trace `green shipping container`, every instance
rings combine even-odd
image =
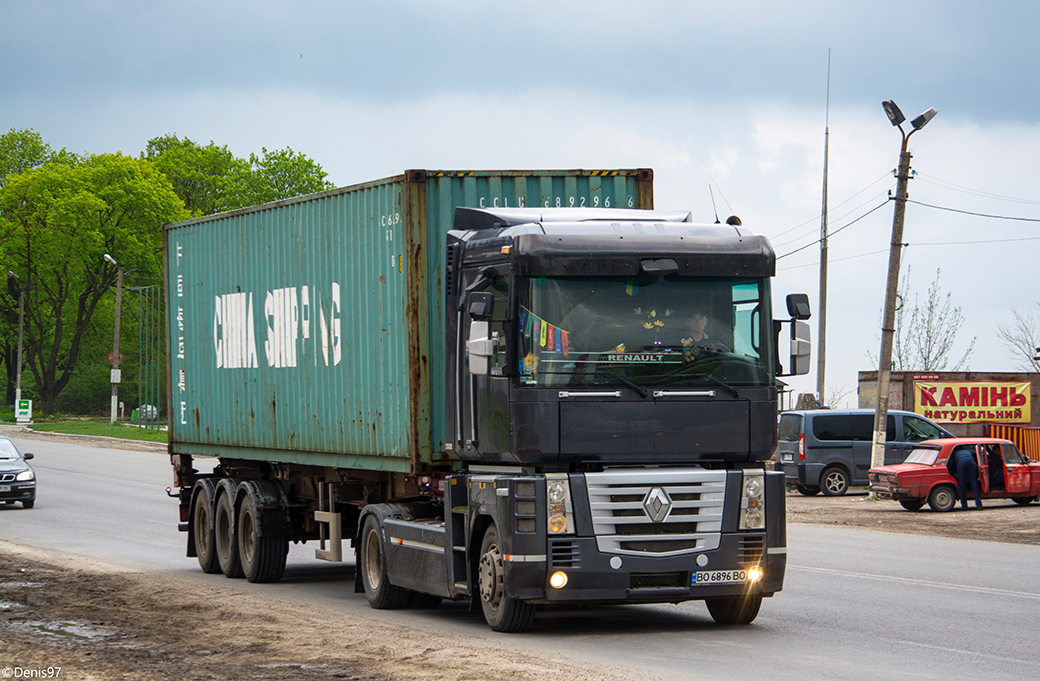
[[[444,243],[457,207],[589,206],[652,209],[652,170],[484,171],[409,171],[399,176],[165,226],[170,385],[170,440],[173,453],[409,473],[444,459]]]

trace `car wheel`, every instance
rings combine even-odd
[[[1038,498],[1036,497],[1013,497],[1012,500],[1017,504],[1023,506],[1029,505],[1032,502]]]
[[[909,511],[918,511],[923,507],[925,503],[925,499],[905,499],[899,501],[900,505],[905,509]]]
[[[848,474],[842,469],[838,467],[832,467],[825,470],[821,477],[821,490],[825,496],[840,496],[845,494],[850,484],[850,479]]]
[[[941,485],[932,489],[928,497],[928,504],[933,511],[940,512],[947,512],[952,511],[955,506],[957,497],[953,487],[946,485]]]
[[[35,504],[35,500],[26,500],[22,501],[23,508],[28,509],[29,509],[33,508]]]
[[[710,614],[717,624],[724,625],[748,625],[757,617],[762,603],[762,596],[758,595],[743,596],[712,598],[706,599],[706,604]]]
[[[820,487],[812,487],[799,484],[796,484],[796,489],[801,495],[806,496],[814,496],[820,493]]]

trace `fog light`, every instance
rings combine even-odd
[[[568,579],[567,575],[563,572],[558,571],[552,574],[549,579],[550,586],[556,589],[560,589],[567,585]]]
[[[762,567],[758,565],[750,567],[747,571],[747,577],[750,582],[757,582],[761,580],[764,576],[764,571]]]

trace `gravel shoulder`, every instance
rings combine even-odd
[[[80,557],[19,545],[0,539],[0,673],[6,678],[129,679],[195,679],[240,678],[302,681],[332,679],[383,680],[479,680],[542,681],[547,678],[606,681],[625,678],[617,669],[586,670],[547,655],[541,657],[488,646],[460,646],[457,639],[431,631],[389,625],[330,608],[310,607],[303,613],[284,600],[253,591],[178,577],[126,571],[116,566],[86,562]],[[864,492],[836,498],[803,496],[792,492],[787,495],[788,522],[865,528],[882,531],[1035,545],[1040,544],[1040,503],[1022,507],[1009,501],[990,501],[982,511],[941,513],[905,511],[896,501],[871,501]],[[25,431],[21,427],[5,426],[0,431],[21,438],[67,438],[76,444],[155,451],[163,446]]]

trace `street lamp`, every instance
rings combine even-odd
[[[117,267],[117,280],[113,351],[111,360],[112,364],[111,379],[112,390],[111,399],[111,412],[110,423],[116,423],[118,404],[118,386],[121,378],[119,367],[120,360],[119,349],[121,313],[121,303],[123,284],[123,267],[118,264],[110,254],[104,253],[104,260]]]
[[[888,100],[881,103],[892,125],[900,129],[902,140],[898,170],[894,212],[881,340],[877,390],[877,403],[874,422],[871,467],[884,465],[884,455],[889,395],[889,386],[895,318],[895,308],[904,223],[911,155],[908,150],[908,141],[911,135],[925,126],[937,113],[936,109],[930,108],[911,121],[912,129],[908,134],[901,125],[906,119],[894,101]]]
[[[9,270],[8,275],[9,285],[16,283],[19,291],[19,322],[18,345],[16,365],[16,394],[15,399],[16,409],[21,399],[21,383],[23,348],[24,310],[25,294],[25,290],[18,275]]]

